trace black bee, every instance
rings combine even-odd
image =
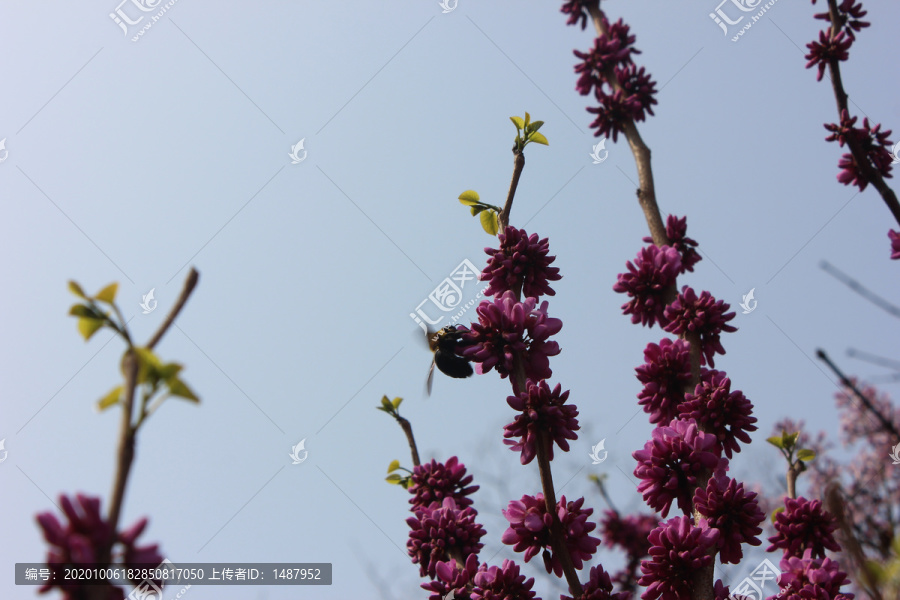
[[[452,326],[447,326],[436,332],[428,334],[428,342],[434,356],[429,372],[426,385],[427,393],[431,393],[435,365],[442,373],[455,378],[466,378],[474,374],[474,370],[468,359],[459,355],[459,350],[465,345],[461,338],[464,331]]]

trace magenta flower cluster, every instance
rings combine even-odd
[[[720,466],[720,459],[716,437],[699,429],[696,421],[675,419],[667,426],[658,426],[652,433],[652,437],[642,449],[634,452],[633,457],[639,462],[633,473],[640,481],[638,488],[648,505],[663,516],[667,516],[673,500],[685,515],[690,515],[692,510],[693,489],[705,474],[710,473]]]
[[[674,215],[668,215],[666,223],[666,235],[670,245],[676,249],[680,255],[682,268],[679,275],[687,271],[693,272],[693,268],[702,258],[696,250],[698,243],[694,240],[686,236],[687,226],[686,221],[686,217],[678,217]],[[644,243],[653,243],[653,238],[648,236],[643,238]]]
[[[575,431],[579,429],[577,418],[578,410],[575,405],[565,404],[570,391],[561,392],[561,385],[557,384],[552,391],[546,381],[534,382],[528,379],[525,390],[517,396],[510,396],[507,400],[510,407],[519,412],[512,423],[504,427],[504,442],[512,450],[520,453],[520,460],[523,465],[530,463],[536,455],[539,432],[543,432],[564,451],[569,451],[568,441],[578,439]],[[548,449],[548,459],[553,460],[553,444]]]
[[[811,551],[807,550],[800,558],[793,556],[784,558],[779,565],[782,574],[778,579],[778,583],[782,590],[788,591],[778,597],[788,600],[826,599],[831,600],[854,600],[855,594],[839,591],[842,586],[849,583],[846,573],[840,570],[838,563],[828,558],[817,559],[813,557]]]
[[[544,565],[548,573],[553,572],[560,578],[563,573],[562,563],[551,547],[551,529],[553,517],[547,512],[543,494],[539,493],[535,496],[524,495],[519,501],[511,501],[503,513],[510,525],[501,538],[504,544],[512,545],[515,551],[524,553],[525,562],[529,561],[541,551]],[[584,497],[569,503],[563,495],[557,504],[556,513],[562,527],[565,545],[576,569],[582,569],[584,561],[590,560],[600,543],[599,539],[589,534],[597,527],[596,523],[588,522],[588,518],[594,511],[590,508],[582,508]]]
[[[758,546],[762,543],[758,537],[762,532],[760,525],[765,520],[765,515],[759,507],[756,493],[745,491],[743,484],[726,476],[724,471],[718,471],[709,480],[705,488],[700,487],[695,491],[694,506],[706,519],[709,526],[718,530],[720,534],[717,545],[722,563],[738,564],[743,557],[742,544]]]
[[[480,278],[490,282],[484,294],[497,297],[507,291],[521,291],[525,297],[539,297],[543,295],[555,295],[555,291],[550,287],[548,282],[560,280],[559,269],[549,265],[555,261],[556,256],[549,256],[549,242],[547,238],[539,239],[536,233],[529,235],[524,231],[508,225],[503,233],[498,234],[500,245],[498,249],[484,248],[489,257],[487,265]]]
[[[536,298],[530,297],[520,303],[512,291],[507,291],[492,301],[483,301],[476,309],[479,321],[472,324],[470,330],[463,335],[463,340],[468,344],[461,354],[474,362],[481,364],[482,372],[486,373],[495,368],[504,379],[512,373],[517,359],[521,361],[526,377],[536,380],[549,378],[552,374],[549,364],[549,357],[559,354],[560,350],[557,342],[548,339],[559,332],[563,321],[547,316],[547,302],[543,302],[538,308]]]
[[[469,496],[480,487],[472,484],[473,477],[467,473],[465,466],[454,455],[443,464],[435,460],[415,467],[408,488],[414,516],[407,519],[410,530],[407,549],[413,563],[419,565],[421,576],[427,576],[431,579],[420,587],[432,593],[429,600],[444,600],[452,591],[458,600],[539,600],[531,590],[535,579],[526,579],[512,561],[506,561],[499,567],[479,564],[478,554],[483,546],[480,540],[485,534],[483,527],[476,522],[477,513]]]
[[[589,578],[583,587],[583,593],[577,600],[627,600],[628,594],[623,592],[617,593],[613,593],[613,584],[609,574],[605,571],[601,565],[591,567],[589,574]],[[560,600],[576,600],[575,598],[566,595],[562,595]]]
[[[454,554],[467,557],[471,554],[477,555],[483,546],[479,539],[486,533],[482,526],[474,521],[478,513],[471,507],[460,508],[452,498],[446,497],[440,505],[416,509],[414,517],[407,518],[407,522],[411,529],[407,543],[408,552],[414,564],[418,564],[420,568],[420,575],[435,578],[438,564]]]
[[[679,410],[681,418],[694,419],[703,430],[715,436],[718,444],[725,455],[731,460],[733,452],[740,452],[739,440],[747,445],[751,442],[748,432],[755,431],[757,419],[752,416],[752,405],[740,390],[731,391],[731,381],[724,372],[702,369],[701,382],[696,387],[693,393],[686,394]]]
[[[99,565],[111,541],[118,544],[120,563],[126,567],[143,568],[155,567],[163,561],[156,544],[139,546],[136,542],[149,521],[145,517],[124,531],[114,535],[110,525],[101,513],[101,499],[77,493],[74,501],[65,495],[60,495],[60,505],[67,520],[65,527],[52,512],[39,513],[36,517],[45,539],[50,546],[46,560],[47,565],[57,582],[63,579],[63,570],[74,565],[87,564]],[[58,587],[67,599],[78,600],[88,597],[88,589],[82,585],[63,585],[48,582],[39,589],[39,593],[45,593]],[[109,584],[106,594],[109,600],[123,600],[125,596],[121,588]]]
[[[649,421],[653,424],[666,424],[679,416],[679,405],[683,402],[685,390],[691,379],[691,368],[688,343],[681,339],[672,340],[664,337],[659,344],[649,343],[644,352],[645,363],[635,369],[637,378],[644,386],[638,396],[639,403],[650,416]]]
[[[713,558],[711,553],[718,542],[720,531],[714,528],[695,527],[690,516],[682,516],[670,519],[652,531],[649,535],[651,560],[641,563],[643,575],[639,581],[640,585],[646,586],[646,590],[642,595],[642,600],[679,600],[692,597],[694,573],[711,563]]]
[[[776,535],[769,538],[771,544],[767,550],[769,552],[779,549],[783,550],[786,556],[798,557],[809,551],[813,558],[825,556],[825,550],[837,552],[841,550],[833,536],[837,526],[833,516],[826,511],[819,500],[810,501],[802,497],[795,499],[785,498],[785,510],[778,513],[775,518]]]
[[[704,291],[698,296],[690,286],[684,286],[681,293],[665,310],[666,324],[663,328],[668,332],[678,335],[691,334],[699,336],[701,351],[701,363],[714,367],[714,354],[726,354],[720,340],[720,332],[733,332],[738,329],[727,323],[735,317],[735,312],[727,312],[730,305],[714,298],[708,291]]]
[[[656,104],[656,84],[643,67],[637,67],[633,62],[633,55],[641,53],[634,46],[636,38],[630,32],[630,27],[621,20],[611,25],[605,17],[601,17],[602,34],[595,39],[593,48],[587,52],[574,51],[575,56],[581,61],[573,67],[578,77],[575,89],[582,95],[593,94],[599,106],[586,108],[588,112],[597,116],[591,126],[595,130],[595,136],[608,136],[617,141],[619,133],[624,131],[628,123],[644,121],[647,114],[654,115],[652,106]],[[563,12],[570,15],[569,24],[581,23],[583,28],[587,18],[586,12],[588,2],[567,2],[563,7]]]
[[[653,244],[641,249],[634,262],[629,261],[625,264],[629,272],[619,274],[617,283],[613,287],[614,291],[627,294],[630,300],[622,306],[624,314],[631,315],[632,323],[652,326],[658,321],[662,327],[669,323],[665,315],[668,294],[682,268],[681,257],[678,251],[670,246],[657,247]]]
[[[631,315],[631,322],[653,327],[657,322],[667,332],[682,336],[691,335],[699,338],[701,349],[701,363],[713,367],[715,354],[726,354],[719,337],[722,332],[733,332],[737,329],[728,323],[735,317],[735,312],[728,312],[730,305],[714,298],[705,290],[698,296],[690,286],[683,286],[681,293],[676,293],[676,280],[679,275],[691,269],[700,258],[695,249],[697,243],[686,236],[686,220],[669,216],[667,227],[667,234],[675,245],[658,247],[653,243],[642,248],[635,260],[626,262],[628,272],[619,274],[613,290],[627,295],[630,299],[622,307],[624,314]]]
[[[858,117],[850,117],[848,112],[845,108],[841,114],[841,121],[838,125],[833,123],[823,125],[831,134],[826,137],[826,141],[836,141],[841,148],[848,144],[856,146],[865,157],[869,167],[875,170],[883,177],[892,178],[893,160],[891,152],[892,145],[889,137],[893,134],[891,130],[881,131],[881,125],[870,126],[868,119],[864,117],[862,129],[855,127]],[[845,153],[841,158],[838,166],[842,169],[837,178],[839,182],[845,185],[856,185],[862,192],[870,183],[852,153]]]
[[[452,498],[460,508],[471,506],[473,502],[469,496],[479,489],[478,485],[471,485],[474,476],[467,474],[465,466],[458,461],[457,457],[453,456],[444,463],[440,463],[435,460],[425,464],[414,467],[408,491],[414,496],[408,501],[414,505],[413,510],[420,507],[424,508],[431,507],[434,503],[441,504],[445,498]]]

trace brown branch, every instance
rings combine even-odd
[[[125,399],[121,418],[117,465],[111,496],[108,521],[109,521],[110,538],[103,552],[100,563],[108,564],[110,560],[112,547],[116,541],[119,519],[127,482],[134,456],[135,436],[135,430],[131,423],[139,365],[139,361],[133,349],[129,349],[123,358],[122,365],[125,377]]]
[[[581,597],[583,590],[577,572],[565,542],[565,534],[558,516],[556,499],[549,456],[549,448],[553,441],[546,430],[540,428],[537,432],[536,449],[536,456],[539,469],[546,511],[551,516],[550,536],[551,544],[554,554],[559,560],[569,587],[569,591],[576,599]],[[509,378],[514,395],[526,391],[527,381],[524,365],[520,356],[517,353],[514,357],[513,372]],[[521,302],[522,287],[518,286],[514,291],[517,302]]]
[[[175,304],[166,319],[148,343],[147,347],[152,350],[159,342],[170,327],[188,299],[196,285],[200,274],[192,267],[188,275],[181,293]]]
[[[863,177],[878,191],[897,222],[900,224],[900,203],[894,191],[886,183],[880,172],[871,165],[865,151],[854,136],[847,136],[846,143]],[[840,68],[840,61],[836,59],[830,59],[827,63],[838,110],[839,120],[844,110],[849,114],[848,103],[848,96],[843,86]],[[836,0],[828,0],[829,12],[831,23],[831,38],[837,37],[842,28],[841,19]]]
[[[509,216],[520,177],[525,164],[525,160],[524,151],[513,148],[514,158],[514,169],[507,197],[503,208],[499,216],[500,233],[502,233],[509,224]]]
[[[796,482],[800,474],[806,470],[804,462],[798,459],[789,464],[788,470],[786,474],[787,496],[792,499],[797,499],[796,488]]]
[[[399,416],[399,414],[394,414],[395,418],[403,430],[407,438],[410,447],[411,455],[414,467],[420,466],[420,461],[416,443],[413,434],[411,424],[406,418]]]
[[[549,456],[549,444],[554,443],[545,430],[539,430],[537,434],[536,447],[536,456],[539,468],[546,510],[551,517],[550,537],[552,550],[560,562],[569,587],[569,591],[575,598],[579,598],[583,592],[574,564],[565,542],[565,534],[558,516],[557,503],[553,482]]]
[[[656,197],[651,158],[651,151],[643,140],[633,119],[627,118],[623,120],[622,129],[634,156],[639,180],[637,197],[649,229],[654,244],[661,247],[670,244]],[[692,600],[714,600],[714,560],[709,565],[696,571],[692,579]],[[701,347],[699,335],[687,332],[680,337],[689,343],[692,377],[685,390],[693,390],[700,382],[701,356]],[[598,2],[587,5],[598,36],[604,37],[608,36],[608,28]],[[612,65],[608,65],[604,72],[605,79],[615,91],[623,90],[623,86],[616,75]],[[678,296],[677,282],[673,284],[664,291],[664,301],[669,304]],[[703,477],[698,478],[697,487],[705,488],[710,474],[706,473]],[[702,516],[699,511],[693,510],[694,523],[698,523]]]
[[[101,564],[109,564],[112,548],[116,541],[119,521],[128,479],[135,454],[135,442],[137,426],[132,424],[134,409],[134,399],[137,387],[139,360],[133,347],[129,346],[122,360],[122,368],[125,378],[125,391],[121,419],[116,470],[112,489],[108,520],[111,537],[101,555]],[[152,349],[159,341],[170,326],[184,305],[197,283],[198,273],[192,267],[179,298],[166,320],[148,344],[148,348]]]

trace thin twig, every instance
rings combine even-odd
[[[900,361],[880,356],[853,348],[848,348],[847,355],[876,365],[890,368],[896,370],[900,370]]]
[[[604,485],[602,477],[597,477],[594,480],[599,489],[601,495],[611,510],[619,517],[619,512],[613,503]]]
[[[199,275],[197,271],[192,267],[188,275],[181,293],[175,304],[166,319],[148,343],[147,347],[151,350],[157,345],[163,336],[171,326],[191,294],[198,281]]]
[[[900,318],[900,308],[872,292],[866,288],[856,280],[836,268],[826,261],[821,261],[820,267],[834,277],[867,300],[889,313],[892,316]]]
[[[411,425],[407,419],[396,414],[395,413],[395,418],[403,430],[407,438],[410,448],[413,464],[415,466],[420,466],[420,461],[416,443],[413,434]]]
[[[876,417],[884,430],[892,434],[894,438],[900,440],[900,432],[895,425],[888,420],[869,400],[857,387],[830,359],[823,349],[818,349],[816,352],[817,357],[827,364],[830,368],[840,380],[843,385],[851,390],[869,412]]]
[[[509,224],[509,217],[519,180],[525,164],[524,151],[514,148],[514,169],[507,197],[503,208],[499,216],[500,233],[502,233]]]

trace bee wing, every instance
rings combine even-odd
[[[434,360],[431,363],[426,381],[426,397],[431,395],[433,385],[435,365]]]

